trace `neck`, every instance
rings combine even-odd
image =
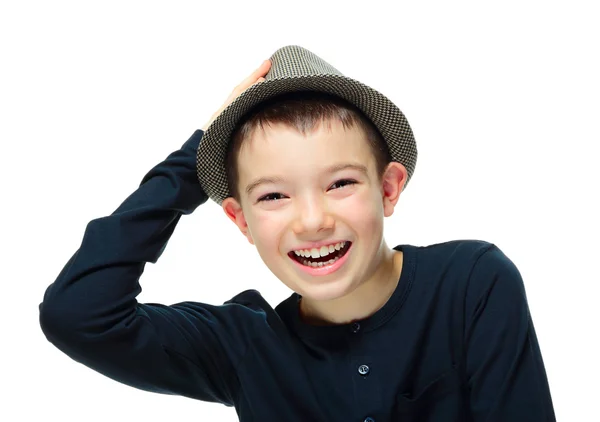
[[[372,315],[385,305],[396,289],[402,269],[403,253],[396,251],[385,246],[382,253],[382,257],[376,271],[369,279],[347,295],[327,302],[312,302],[302,298],[299,305],[301,318],[307,323],[314,325],[326,325],[343,324],[358,320],[364,319]]]

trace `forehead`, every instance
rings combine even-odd
[[[306,177],[331,166],[350,162],[363,164],[370,169],[374,164],[374,158],[365,133],[360,127],[356,126],[345,128],[337,119],[328,122],[319,124],[313,131],[309,131],[304,135],[294,128],[279,123],[266,126],[255,130],[250,139],[243,143],[239,151],[238,166],[241,180],[253,177],[267,173],[282,176],[286,174],[302,174]]]

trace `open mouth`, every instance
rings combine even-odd
[[[346,254],[350,248],[352,243],[347,241],[345,242],[340,242],[339,249],[334,247],[334,251],[321,255],[320,251],[310,254],[303,252],[299,255],[294,250],[288,253],[289,257],[302,265],[315,268],[332,265]]]

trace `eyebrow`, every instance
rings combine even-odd
[[[353,163],[342,163],[331,166],[324,170],[323,174],[330,174],[338,172],[342,170],[350,169],[359,171],[366,177],[368,178],[368,171],[367,167],[361,164]],[[246,191],[247,195],[251,195],[252,191],[262,184],[270,184],[282,183],[286,180],[279,176],[271,176],[267,177],[262,177],[257,179],[248,185],[247,184]]]

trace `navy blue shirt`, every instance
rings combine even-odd
[[[137,189],[110,215],[89,221],[81,245],[46,292],[40,307],[40,324],[47,339],[71,358],[110,378],[139,389],[234,406],[241,421],[364,422],[412,421],[427,422],[555,421],[555,416],[546,375],[520,272],[496,245],[481,240],[458,240],[427,246],[399,245],[394,248],[403,252],[403,269],[396,289],[384,306],[368,318],[341,325],[322,326],[310,325],[300,319],[296,292],[274,308],[255,290],[246,290],[220,306],[189,301],[171,306],[139,303],[136,299],[141,290],[139,280],[147,262],[156,263],[182,215],[189,214],[208,199],[196,179],[195,154],[203,132],[199,130],[180,148],[148,172]]]

